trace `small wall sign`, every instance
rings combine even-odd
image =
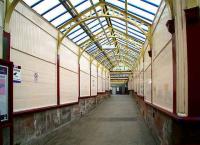
[[[14,66],[13,71],[13,82],[16,83],[21,83],[22,79],[21,81],[21,66]]]
[[[40,73],[35,72],[34,75],[34,81],[37,82],[38,82],[39,74]]]

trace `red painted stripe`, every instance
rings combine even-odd
[[[90,65],[90,97],[91,95],[92,89],[91,91],[92,87],[91,82],[92,84],[91,75],[91,63]]]
[[[92,95],[94,96],[85,96],[78,98],[80,99],[84,99],[93,98],[97,97],[97,95]]]
[[[60,105],[60,57],[58,53],[57,56],[57,105]]]
[[[80,64],[78,62],[78,98],[80,98]]]
[[[172,52],[173,66],[173,113],[176,114],[177,112],[176,105],[177,107],[177,102],[176,95],[177,97],[176,92],[176,71],[177,67],[176,62],[176,44],[175,40],[176,42],[175,38],[175,34],[172,34]]]

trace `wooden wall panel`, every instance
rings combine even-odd
[[[67,48],[63,45],[61,45],[60,50],[60,66],[72,71],[79,73],[78,72],[78,56],[73,52]]]
[[[158,24],[159,19],[162,14],[163,11],[167,5],[166,5],[165,1],[161,1],[161,3],[158,13],[157,11],[157,16],[156,16],[153,24],[152,27],[153,31],[157,26],[157,22]]]
[[[50,35],[56,39],[58,34],[58,32],[56,28],[51,25],[45,20],[42,18],[38,16],[38,14],[31,10],[30,9],[25,3],[25,6],[23,2],[21,3],[19,2],[16,7],[15,10],[14,14],[16,12],[23,15],[22,17],[23,17],[29,20],[34,24],[38,26],[36,27],[39,27],[44,30]],[[11,21],[12,21],[13,15],[12,13]],[[28,27],[27,25],[26,27]],[[31,31],[30,32],[31,34]]]
[[[91,75],[95,77],[97,77],[97,66],[96,65],[92,63],[91,68]]]
[[[162,52],[153,63],[153,77],[152,75],[153,81],[153,104],[154,104],[167,110],[172,112],[173,108],[173,72],[172,53],[172,43],[170,43]]]
[[[91,79],[91,94],[92,96],[97,95],[97,77],[92,76]]]
[[[142,72],[144,71],[140,72],[140,79],[139,77],[140,81],[139,79],[140,87],[139,94],[140,96],[144,96],[144,91],[143,93],[144,89],[144,81],[143,83],[144,79],[143,76],[144,78],[144,72]]]
[[[12,38],[11,43],[12,48],[11,51],[11,61],[13,61],[15,65],[21,66],[22,70],[21,78],[22,76],[22,82],[18,84],[14,84],[14,111],[21,111],[29,109],[44,107],[54,105],[56,105],[57,101],[57,95],[56,62],[56,40],[53,35],[55,34],[55,28],[54,28],[31,11],[25,7],[23,5],[19,4],[14,12],[12,16],[10,25],[11,29],[11,34]],[[23,15],[19,13],[23,11]]]
[[[102,79],[102,77],[98,77],[98,92],[103,92]]]
[[[11,45],[12,47],[21,51],[40,58],[51,62],[55,63],[56,59],[56,42],[55,38],[54,38],[45,31],[17,12],[15,12],[12,14],[11,25],[10,23],[11,31],[11,37],[12,35]],[[50,24],[49,27],[51,27]],[[20,33],[20,38],[19,36]]]
[[[151,103],[151,89],[152,85],[151,74],[151,64],[146,70],[144,73],[144,100],[147,102]]]
[[[86,57],[82,56],[80,60],[80,70],[81,70],[87,73],[90,73],[90,63],[88,59]]]
[[[153,40],[152,44],[153,50],[152,49],[153,53],[152,52],[153,60],[158,54],[161,50],[167,43],[171,38],[172,37],[170,33],[168,31],[166,25],[167,21],[171,19],[170,12],[168,8],[166,7],[163,12],[159,22],[156,28],[155,29],[153,36]]]
[[[104,78],[102,78],[102,90],[104,93],[106,89],[105,84],[106,82]]]
[[[132,75],[129,75],[128,88],[128,90],[132,90],[133,88],[132,84],[133,80]]]
[[[82,71],[80,71],[80,95],[81,97],[90,96],[90,75],[89,74]]]
[[[102,68],[101,64],[98,68],[98,76],[101,77],[102,77]]]
[[[136,87],[135,82],[136,82],[135,77],[135,72],[133,72],[132,76],[133,74],[133,90],[136,91],[135,89],[136,89],[135,85]]]
[[[74,72],[67,70],[63,68],[60,68],[60,103],[63,104],[75,102],[79,101],[78,100],[78,74]]]
[[[149,57],[149,55],[148,51],[150,50],[150,47],[149,44],[145,52],[144,59],[144,70],[148,69],[147,68],[151,63],[151,57]]]
[[[73,52],[78,55],[79,51],[79,47],[70,40],[65,37],[63,40],[62,44]]]
[[[11,61],[12,61],[16,64],[21,66],[21,74],[22,82],[20,83],[14,83],[14,96],[13,94],[14,102],[14,112],[19,111],[41,107],[56,105],[57,101],[56,99],[57,97],[57,90],[56,69],[56,65],[52,63],[47,62],[31,56],[12,49],[11,50]],[[36,73],[38,77],[36,79]]]
[[[109,81],[110,80],[106,79],[106,91],[110,90],[109,89]]]

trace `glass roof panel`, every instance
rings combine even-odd
[[[150,4],[156,7],[160,7],[159,6],[161,2],[161,0],[140,0],[142,1]]]
[[[37,13],[41,14],[45,12],[47,10],[51,8],[60,3],[58,0],[45,0],[43,1],[34,7],[33,8]]]
[[[77,45],[79,45],[83,42],[89,39],[90,39],[89,36],[86,35],[86,36],[78,40],[79,41],[75,43],[77,43]]]
[[[138,9],[143,9],[143,11],[147,11],[153,13],[155,16],[157,9],[157,7],[153,6],[146,2],[141,0],[133,0],[135,1],[131,0],[126,0],[128,1],[128,5],[132,5],[132,6],[137,8]],[[155,1],[156,0],[149,0],[151,1]],[[161,1],[162,0],[158,0],[156,1]]]
[[[91,28],[100,23],[99,22],[97,19],[91,23],[87,25],[90,29]]]
[[[93,32],[96,31],[96,30],[101,28],[101,25],[99,24],[97,25],[91,29],[89,29]]]
[[[131,32],[128,32],[129,35],[133,36],[133,37],[138,39],[144,42],[145,40],[145,38],[140,37],[140,36],[135,34]]]
[[[124,21],[120,19],[108,17],[94,17],[94,18],[84,22],[80,24],[70,31],[66,36],[78,45],[80,45],[89,40],[93,37],[104,36],[96,42],[92,42],[86,49],[87,53],[96,55],[98,51],[100,53],[96,58],[100,60],[106,54],[112,50],[116,53],[109,53],[108,58],[114,57],[120,59],[121,62],[123,58],[120,58],[120,56],[126,55],[126,57],[132,59],[134,55],[136,57],[140,53],[140,49],[143,47],[146,37],[140,29],[134,25],[128,22]],[[77,23],[74,18],[74,22],[72,18],[77,17],[78,22],[84,17],[78,17],[83,14],[85,16],[96,16],[95,9],[98,15],[102,15],[104,13],[103,9],[101,5],[95,7],[86,13],[84,11],[91,7],[92,3],[96,4],[101,1],[99,0],[39,0],[24,0],[24,2],[30,6],[34,10],[39,14],[46,19],[56,27],[64,34],[69,27],[76,23]],[[147,33],[149,26],[153,23],[156,14],[162,0],[127,0],[127,9],[128,17],[134,21]],[[121,13],[121,11],[125,11],[125,0],[102,0],[105,1],[106,6],[105,8],[109,10],[110,6],[115,7],[116,11],[112,11],[117,14],[116,15]],[[120,37],[116,38],[110,37],[110,35],[114,35],[126,37],[126,35],[131,39],[129,40],[136,41],[132,43]],[[111,67],[111,63],[108,60],[110,59],[106,59],[103,63],[110,67]],[[64,29],[60,27],[70,20],[72,21],[70,25],[66,25]],[[115,46],[118,45],[120,50],[117,54],[116,52]],[[126,28],[129,33],[126,34]],[[105,52],[100,51],[103,48]],[[129,49],[126,49],[127,45]],[[147,23],[143,22],[146,21]],[[111,48],[113,49],[106,49]]]
[[[41,0],[23,0],[27,5],[31,6],[40,1]]]
[[[43,16],[43,17],[49,21],[50,21],[61,14],[67,11],[64,7],[63,5],[59,5],[59,6],[47,13]]]
[[[122,32],[125,33],[127,32],[123,29],[122,29],[119,27],[115,25],[113,25],[113,28],[117,29],[117,30]]]
[[[103,31],[101,27],[100,29],[96,29],[93,33],[95,35],[96,35],[100,32]]]
[[[83,11],[92,6],[89,0],[88,1],[84,1],[81,5],[77,6],[76,9],[79,13],[83,12]],[[74,1],[76,0],[72,0]]]
[[[64,22],[70,19],[71,18],[73,17],[69,14],[71,13],[65,13],[65,14],[59,17],[51,22],[55,27],[59,26]]]
[[[84,32],[84,30],[82,29],[78,29],[80,30],[76,31],[67,37],[70,37],[68,38],[72,39],[78,36]]]
[[[68,35],[68,36],[72,34],[73,33],[74,33],[82,28],[78,25],[78,26],[71,30],[69,34]]]
[[[117,0],[106,0],[106,2],[108,2],[119,7],[123,9],[125,9],[125,3],[121,1]]]
[[[86,36],[88,35],[85,33],[80,34],[82,35],[78,35],[78,37],[76,37],[72,40],[75,42],[76,42],[81,39],[85,37]]]
[[[154,15],[148,13],[138,9],[130,5],[128,5],[128,11],[133,12],[136,14],[138,14],[136,15],[150,20],[153,21],[154,17]]]
[[[70,0],[71,3],[75,6],[76,6],[84,2],[86,0]]]

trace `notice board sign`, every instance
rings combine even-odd
[[[16,83],[21,83],[21,67],[19,66],[14,66],[13,71],[13,82]]]
[[[8,112],[9,114],[8,109],[9,105],[8,104],[8,67],[3,65],[0,65],[0,120],[1,122],[9,120],[8,119]]]

